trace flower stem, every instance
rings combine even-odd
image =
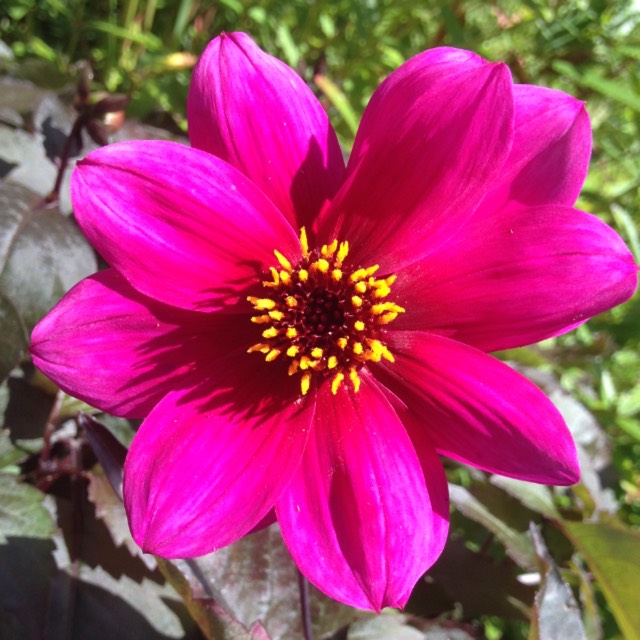
[[[311,616],[309,604],[309,583],[300,571],[298,569],[298,579],[300,599],[300,603],[302,623],[304,639],[307,640],[313,640],[313,634],[311,620]]]

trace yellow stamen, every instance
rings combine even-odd
[[[332,277],[334,281],[338,282],[341,280],[342,276],[343,275],[341,270],[339,269],[334,269],[332,272]]]
[[[323,355],[323,351],[320,347],[316,347],[312,349],[311,354],[311,355],[314,359],[319,360]]]
[[[337,265],[340,266],[347,256],[349,251],[349,243],[346,241],[340,243],[337,255],[336,260]]]
[[[281,280],[283,284],[288,285],[291,283],[291,275],[288,271],[282,270],[279,275]]]
[[[287,258],[277,250],[274,250],[274,253],[277,259],[280,264],[286,271],[291,272],[292,268],[291,264]]]
[[[289,376],[293,375],[298,372],[299,368],[299,361],[297,360],[293,360],[289,366],[288,369],[288,374]]]
[[[357,342],[353,344],[352,349],[353,353],[357,355],[359,355],[363,353],[364,349],[362,343],[358,342]]]
[[[262,343],[258,343],[253,345],[248,349],[247,348],[247,353],[259,352],[263,353],[267,353],[269,352],[271,348],[269,345]]]
[[[283,319],[284,315],[285,314],[281,311],[277,310],[271,310],[273,311],[269,311],[268,316],[272,319],[276,321],[279,321]]]
[[[328,257],[332,256],[335,252],[338,246],[338,242],[339,241],[335,240],[333,242],[328,245],[323,245],[321,249],[321,253],[324,257]]]
[[[288,327],[286,330],[285,334],[287,338],[292,339],[296,337],[297,337],[298,332],[297,331],[294,327]]]
[[[306,395],[310,388],[311,374],[307,373],[306,373],[302,375],[301,380],[301,389],[302,395]]]
[[[271,322],[271,319],[269,315],[262,315],[258,316],[253,316],[250,321],[256,324],[262,324],[266,323]]]
[[[273,300],[268,298],[259,298],[251,296],[246,299],[252,304],[253,304],[255,309],[259,311],[275,309],[277,303]]]
[[[275,338],[278,334],[278,330],[274,327],[272,326],[262,332],[262,336],[265,338]]]
[[[333,369],[337,366],[338,362],[338,360],[336,356],[330,356],[328,359],[327,364],[327,368],[329,369]]]
[[[358,392],[360,387],[361,381],[355,368],[351,368],[350,370],[349,377],[353,386],[355,392]]]
[[[294,358],[299,352],[299,347],[295,345],[291,345],[286,351],[286,355],[292,358]]]
[[[337,346],[343,351],[346,347],[348,343],[348,339],[345,337],[340,337],[336,342]]]
[[[365,293],[367,289],[367,284],[361,281],[356,283],[354,287],[357,292],[361,294]]]
[[[298,303],[297,299],[295,297],[291,296],[287,296],[285,300],[286,305],[291,308],[293,308],[297,307]]]
[[[308,240],[307,238],[306,229],[302,226],[300,234],[300,240],[302,252],[303,257],[307,258],[309,254]]]
[[[310,265],[311,268],[319,271],[323,273],[327,273],[329,269],[329,263],[326,259],[320,258],[315,262]]]
[[[303,283],[307,282],[308,280],[309,275],[308,271],[304,269],[300,269],[298,272],[298,280]]]
[[[358,308],[362,306],[363,302],[362,298],[358,296],[352,296],[351,301],[354,307]]]
[[[270,362],[274,360],[280,355],[281,351],[277,349],[271,349],[267,355],[266,354],[265,361]]]
[[[311,359],[307,356],[303,355],[300,359],[299,363],[300,369],[305,370],[311,368],[311,363],[312,363]]]
[[[366,275],[366,270],[362,268],[360,268],[352,273],[350,276],[350,280],[355,283],[363,279],[367,274]]]
[[[270,267],[270,272],[273,280],[273,284],[277,286],[278,285],[280,281],[279,274],[276,268],[274,267]]]
[[[331,390],[333,395],[336,395],[341,383],[344,379],[345,375],[341,372],[340,372],[336,374],[332,380],[331,386]]]
[[[381,324],[387,324],[391,322],[397,318],[398,314],[399,313],[393,312],[388,312],[378,318],[378,322]]]
[[[365,323],[362,321],[359,320],[354,323],[354,329],[358,331],[363,331],[365,328]]]

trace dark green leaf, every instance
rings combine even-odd
[[[13,358],[26,348],[28,334],[35,325],[74,284],[97,269],[95,256],[82,234],[70,219],[64,216],[56,209],[42,209],[40,197],[22,186],[8,183],[0,183],[0,336],[15,336],[15,345],[12,357],[3,356],[0,377],[6,376],[16,363]]]

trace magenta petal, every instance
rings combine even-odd
[[[55,381],[67,393],[105,411],[126,417],[144,417],[166,393],[167,389],[188,388],[196,384],[214,359],[221,356],[218,334],[234,332],[237,321],[169,307],[140,295],[115,271],[107,270],[79,282],[35,328],[30,348],[35,365]],[[229,344],[228,337],[222,346]]]
[[[537,483],[563,485],[573,484],[579,480],[579,470],[575,445],[565,422],[553,404],[535,385],[503,363],[473,348],[439,336],[418,332],[393,332],[390,343],[396,358],[395,364],[375,368],[375,375],[406,404],[411,432],[423,431],[440,454],[491,472]]]
[[[394,322],[393,329],[426,330],[453,338],[485,351],[492,351],[531,344],[571,329],[595,315],[622,303],[632,295],[637,285],[637,268],[631,254],[620,237],[609,227],[593,215],[562,206],[548,206],[536,208],[502,211],[478,211],[457,237],[439,247],[427,258],[401,274],[393,291],[407,308],[407,313]]]
[[[344,163],[337,139],[324,109],[298,74],[281,61],[265,53],[245,33],[224,34],[213,40],[202,55],[193,75],[187,107],[191,145],[220,157],[239,169],[265,192],[280,209],[294,227],[309,225],[326,202],[333,197],[344,179]]]
[[[578,197],[586,176],[591,152],[591,129],[588,115],[583,103],[562,92],[547,88],[525,85],[514,85],[515,115],[514,138],[512,149],[500,175],[494,182],[491,191],[481,205],[481,210],[495,210],[499,208],[561,204],[572,206]]]
[[[208,553],[233,542],[249,532],[265,518],[298,467],[313,418],[314,402],[289,402],[283,406],[261,399],[252,404],[246,400],[252,397],[249,389],[236,388],[229,392],[216,393],[205,402],[196,400],[192,394],[172,393],[162,400],[145,421],[136,435],[127,456],[124,473],[124,498],[133,537],[145,551],[164,557],[193,557]]]
[[[507,68],[501,64],[490,64],[468,51],[442,48],[428,51],[415,57],[390,75],[377,89],[365,111],[349,163],[345,185],[318,224],[319,235],[325,239],[334,236],[352,242],[354,258],[363,264],[380,263],[382,271],[395,270],[416,260],[442,239],[456,232],[477,206],[502,168],[511,146],[513,119],[512,83]]]
[[[163,302],[186,309],[217,310],[231,306],[246,295],[245,288],[255,282],[258,267],[273,263],[273,250],[277,249],[292,259],[300,255],[300,246],[295,232],[264,194],[237,170],[214,156],[176,143],[157,141],[135,141],[112,144],[93,152],[80,162],[72,177],[72,200],[79,223],[90,241],[111,265],[125,275],[133,287],[142,293]]]
[[[324,593],[347,604],[378,611],[385,606],[403,606],[414,584],[441,552],[447,532],[448,509],[446,484],[440,463],[429,445],[420,446],[419,453],[424,456],[423,468],[405,429],[392,407],[370,377],[363,372],[362,386],[358,394],[341,387],[336,397],[332,395],[328,384],[318,390],[316,421],[300,466],[292,481],[276,505],[276,512],[285,542],[302,573]]]

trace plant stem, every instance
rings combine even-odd
[[[301,572],[298,569],[298,578],[302,624],[304,637],[305,640],[313,640],[313,635],[309,602],[309,586],[308,582]]]

